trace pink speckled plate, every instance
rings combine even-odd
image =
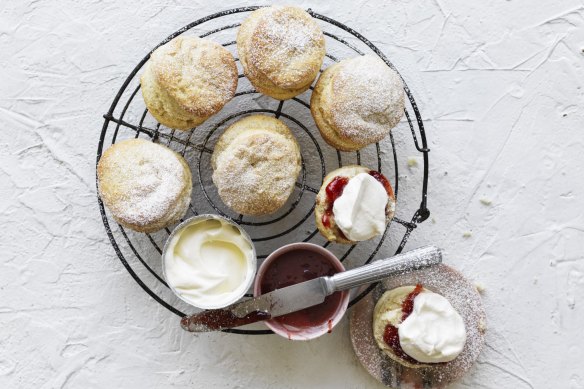
[[[387,386],[398,389],[415,388],[443,388],[461,378],[474,364],[484,344],[484,335],[486,328],[486,320],[481,298],[476,289],[460,272],[446,265],[439,265],[433,267],[392,277],[379,284],[372,292],[353,307],[350,318],[350,333],[353,347],[358,358],[367,371],[378,380]],[[428,368],[407,368],[387,356],[379,349],[373,336],[372,324],[374,307],[381,295],[387,290],[406,285],[413,285],[420,283],[425,287],[447,298],[464,319],[467,331],[467,342],[461,354],[453,361]]]

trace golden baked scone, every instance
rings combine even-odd
[[[370,144],[381,141],[400,120],[404,113],[404,96],[403,83],[399,75],[376,56],[367,55],[344,60],[326,69],[319,78],[311,97],[311,112],[324,140],[332,146],[343,151],[356,151]]]
[[[143,139],[131,139],[122,141],[113,145],[106,150],[99,161],[97,169],[99,191],[101,198],[110,211],[114,219],[120,224],[136,231],[149,233],[154,232],[179,221],[186,213],[191,198],[192,184],[191,172],[183,157],[166,147]]]
[[[174,129],[187,130],[202,123],[208,118],[222,109],[225,104],[231,100],[236,91],[238,79],[238,72],[233,55],[221,45],[212,41],[192,36],[179,36],[154,51],[145,66],[145,70],[141,77],[141,87],[144,100],[149,111],[161,124]]]
[[[392,359],[407,367],[414,368],[420,368],[432,366],[430,364],[426,364],[419,362],[405,354],[398,355],[396,351],[390,347],[384,339],[385,330],[387,325],[390,324],[396,327],[402,322],[402,306],[405,299],[415,290],[416,286],[409,285],[396,288],[385,292],[381,297],[376,304],[373,315],[373,335],[378,346],[384,353]],[[421,291],[429,291],[422,287]]]
[[[273,213],[285,203],[293,191],[301,168],[301,156],[299,147],[292,133],[284,123],[275,118],[261,115],[252,115],[235,122],[222,134],[215,147],[212,159],[213,174],[212,179],[218,190],[219,195],[224,203],[233,210],[241,214],[257,216]]]
[[[387,196],[387,203],[385,207],[385,226],[393,218],[395,207],[395,198],[390,183],[381,173],[360,165],[349,165],[337,169],[331,172],[326,176],[316,197],[315,214],[315,219],[316,225],[322,235],[329,241],[346,244],[355,244],[356,241],[349,239],[338,226],[333,210],[334,203],[342,194],[344,189],[351,179],[360,174],[365,173],[370,175],[382,184]],[[367,215],[362,216],[366,218],[371,217]]]
[[[325,39],[320,27],[310,15],[300,8],[291,6],[273,6],[259,9],[253,12],[243,22],[238,32],[237,39],[238,54],[246,76],[258,91],[279,100],[289,99],[307,90],[315,79],[322,65],[325,54]]]

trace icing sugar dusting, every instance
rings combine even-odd
[[[102,158],[105,164],[106,171],[100,177],[100,187],[114,187],[113,193],[102,193],[103,200],[116,217],[127,223],[143,226],[158,222],[168,217],[180,196],[185,190],[185,170],[179,159],[180,157],[168,148],[145,140],[137,139],[118,143],[109,148]],[[133,142],[131,148],[127,148],[128,142]]]
[[[216,42],[191,36],[180,36],[160,47],[152,54],[151,59],[157,79],[162,81],[167,92],[186,110],[194,113],[211,114],[217,111],[233,97],[237,83],[237,69],[233,58],[230,52]]]
[[[377,142],[384,138],[399,121],[403,115],[404,105],[404,98],[403,83],[398,74],[377,57],[367,55],[346,60],[340,63],[338,72],[332,79],[332,89],[333,95],[329,98],[334,98],[331,111],[331,119],[342,135],[354,142],[361,145]]]
[[[299,51],[306,48],[309,43],[318,37],[313,30],[304,30],[300,24],[292,23],[289,19],[281,20],[273,18],[268,18],[264,28],[265,39],[274,43],[281,47],[282,51]]]
[[[245,215],[260,215],[274,212],[284,204],[293,190],[299,172],[300,156],[292,141],[279,134],[261,131],[257,131],[250,135],[243,134],[237,137],[227,149],[218,158],[217,167],[212,176],[221,198],[228,206],[236,211]]]
[[[295,7],[270,7],[269,11],[264,14],[254,30],[249,49],[249,63],[251,71],[258,72],[280,87],[285,88],[292,88],[299,87],[312,80],[320,68],[324,54],[324,36],[318,24],[304,11]]]

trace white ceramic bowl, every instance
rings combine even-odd
[[[167,282],[169,287],[175,294],[179,298],[190,305],[194,306],[201,309],[219,309],[234,303],[241,299],[251,287],[253,283],[257,268],[257,261],[255,248],[251,239],[247,233],[243,228],[227,218],[218,215],[208,214],[203,214],[189,218],[174,228],[174,229],[166,241],[162,253],[162,264],[164,277]],[[172,284],[169,280],[166,269],[167,267],[167,252],[175,236],[181,231],[191,225],[199,223],[203,221],[212,219],[219,220],[235,227],[249,244],[252,250],[252,254],[248,266],[249,270],[242,287],[238,288],[240,293],[234,293],[232,297],[228,301],[224,301],[218,304],[208,304],[196,303],[183,296]]]

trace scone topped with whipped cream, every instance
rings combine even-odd
[[[390,183],[383,174],[360,165],[351,165],[334,170],[326,176],[319,192],[316,197],[315,216],[317,226],[322,235],[330,241],[341,243],[352,244],[370,239],[383,233],[388,223],[393,217],[395,206],[395,198]]]
[[[373,324],[373,335],[380,349],[391,358],[405,366],[412,368],[428,367],[433,365],[452,361],[460,355],[465,345],[467,336],[464,320],[445,297],[429,290],[419,284],[415,286],[408,285],[386,291],[378,301],[374,309]]]

